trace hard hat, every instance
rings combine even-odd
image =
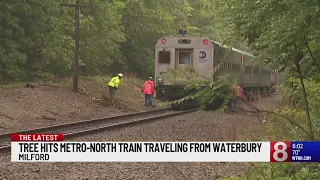
[[[150,77],[148,78],[152,80],[154,78]]]
[[[123,74],[121,73],[119,73],[118,76],[123,77]]]

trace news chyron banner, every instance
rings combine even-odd
[[[14,162],[320,162],[320,142],[71,142],[63,141],[63,134],[11,134],[11,161]]]

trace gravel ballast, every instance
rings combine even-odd
[[[0,179],[215,179],[218,177],[226,177],[243,173],[244,163],[10,163],[10,156],[2,156],[1,161],[0,168],[2,172]],[[73,141],[231,141],[235,140],[239,137],[250,135],[251,132],[250,127],[254,127],[259,124],[258,120],[254,116],[246,114],[222,115],[212,112],[202,112],[198,113],[187,114],[133,127],[127,128],[117,131],[101,133],[84,137],[74,139]]]

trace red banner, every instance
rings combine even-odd
[[[63,134],[11,134],[11,141],[63,141]]]

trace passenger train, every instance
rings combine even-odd
[[[213,80],[212,72],[217,65],[220,64],[219,68],[215,75],[221,75],[228,74],[235,78],[240,86],[244,89],[244,94],[247,95],[261,93],[269,95],[273,86],[280,83],[281,79],[276,70],[273,70],[267,67],[263,61],[259,61],[252,55],[246,52],[230,47],[224,46],[217,42],[207,39],[197,37],[179,36],[174,37],[163,37],[156,41],[155,46],[155,74],[156,98],[165,101],[169,101],[176,100],[183,97],[183,89],[186,84],[177,84],[166,81],[163,74],[166,74],[170,68],[174,69],[180,67],[191,66],[197,73]]]

